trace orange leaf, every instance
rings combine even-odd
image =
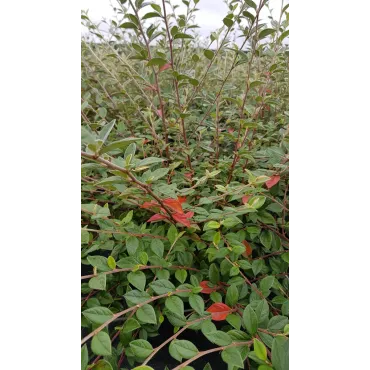
[[[168,198],[163,200],[163,203],[170,208],[178,213],[183,214],[183,210],[181,204],[178,199],[174,199]]]
[[[267,188],[269,189],[275,185],[280,181],[280,176],[278,175],[275,175],[271,176],[269,180],[267,180],[265,184],[266,184]]]
[[[171,63],[168,63],[159,68],[159,72],[161,72],[170,68],[171,68]]]
[[[225,320],[227,316],[231,313],[232,309],[230,307],[223,303],[213,303],[207,310],[207,312],[210,312],[212,316],[212,320],[217,321],[221,321]]]
[[[212,288],[208,286],[209,281],[202,281],[201,283],[200,281],[200,286],[203,288],[201,292],[201,293],[208,294],[209,294],[216,291],[218,288],[217,286]]]
[[[186,202],[186,197],[185,196],[183,197],[178,197],[178,200],[180,204],[182,204]]]
[[[246,248],[246,251],[242,254],[243,256],[248,258],[252,253],[252,249],[249,243],[245,240],[242,242]]]

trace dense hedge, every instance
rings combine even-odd
[[[173,369],[193,369],[197,359],[211,353],[220,357],[219,369],[288,370],[289,305],[288,292],[289,189],[288,122],[288,6],[283,4],[278,19],[261,19],[260,14],[269,1],[228,1],[229,12],[218,29],[205,41],[198,37],[195,19],[198,1],[183,1],[187,10],[183,16],[170,2],[161,1],[161,5],[130,0],[118,2],[115,20],[94,24],[84,12],[81,18],[89,33],[82,38],[82,234],[82,265],[89,272],[82,277],[82,369],[151,369],[151,359],[167,349],[179,365]],[[183,331],[198,331],[212,346],[202,351],[190,341],[182,339]],[[173,331],[154,348],[150,342],[160,331],[165,320],[173,326]]]

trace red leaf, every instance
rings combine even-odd
[[[235,130],[233,128],[229,128],[227,129],[228,133],[231,133],[229,134],[233,133]]]
[[[278,175],[275,175],[271,176],[269,180],[267,180],[265,184],[266,184],[267,188],[269,189],[275,185],[280,181],[280,176]]]
[[[189,172],[190,173],[184,173],[184,176],[188,178],[188,179],[192,179],[193,174]]]
[[[159,108],[157,111],[158,116],[162,118],[163,118],[162,112]]]
[[[242,254],[243,256],[248,258],[252,253],[252,249],[249,243],[245,240],[242,242],[246,248],[246,251]]]
[[[201,292],[201,293],[208,294],[209,294],[216,291],[219,288],[216,286],[212,288],[208,286],[209,281],[202,281],[201,283],[200,281],[200,286],[203,288]]]
[[[251,195],[246,195],[242,197],[242,202],[244,205],[247,204],[248,201],[251,197]]]
[[[189,212],[186,214],[175,213],[172,215],[175,220],[180,223],[188,227],[192,226],[191,225],[189,220],[187,219],[190,218],[195,214],[193,212]]]
[[[149,220],[148,218],[147,222],[152,222],[161,220],[165,219],[169,219],[165,216],[160,214],[157,214],[153,215]]]
[[[182,208],[181,204],[178,199],[174,199],[168,198],[163,200],[163,203],[170,208],[178,213],[182,214],[184,213]]]
[[[213,303],[207,310],[207,312],[210,312],[212,316],[212,320],[217,321],[221,321],[225,320],[227,316],[231,313],[232,309],[230,307],[223,303]]]
[[[168,63],[159,68],[159,72],[161,72],[170,68],[171,68],[171,63]]]
[[[194,212],[188,211],[190,212],[185,213],[185,217],[188,218],[192,218],[194,216]]]

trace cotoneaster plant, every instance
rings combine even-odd
[[[82,276],[82,351],[81,356],[82,370],[160,369],[151,365],[166,350],[179,364],[171,369],[198,369],[196,360],[210,354],[220,357],[218,369],[287,370],[289,333],[289,236],[288,75],[289,57],[287,40],[289,19],[288,4],[282,2],[278,18],[266,17],[270,10],[268,1],[237,0],[227,1],[228,12],[217,30],[205,41],[197,32],[196,17],[199,0],[183,1],[185,12],[169,1],[120,0],[115,7],[116,18],[95,24],[84,11],[81,18],[85,29],[82,39],[82,135],[82,222],[81,237],[82,264],[88,273]],[[208,344],[204,350],[182,336],[185,331],[197,331]],[[171,334],[164,338],[160,328],[165,321],[174,326]],[[152,339],[161,335],[162,343],[153,347]],[[213,369],[209,363],[203,370]],[[169,369],[164,362],[161,369]]]

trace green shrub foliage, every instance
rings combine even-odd
[[[89,274],[82,276],[82,369],[110,370],[123,369],[150,370],[152,358],[166,349],[179,365],[173,369],[193,369],[194,361],[210,353],[220,357],[225,369],[288,370],[289,311],[288,284],[289,249],[288,110],[288,5],[283,2],[277,18],[270,17],[268,0],[227,0],[228,11],[219,27],[207,39],[200,37],[196,20],[198,0],[182,1],[187,11],[181,11],[169,1],[120,0],[116,5],[114,19],[94,24],[86,11],[81,14],[86,31],[82,38],[82,135],[82,220],[81,239],[82,263]],[[197,331],[212,348],[203,351],[181,335],[185,331]],[[150,339],[158,335],[165,320],[173,326],[173,333],[154,348]]]

